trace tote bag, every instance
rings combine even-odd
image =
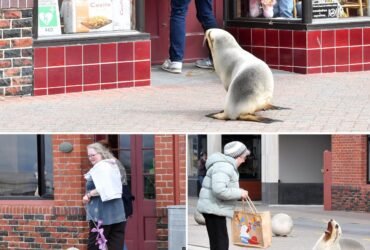
[[[249,205],[250,211],[246,211],[245,207],[245,203],[243,203],[243,209],[234,211],[233,217],[231,222],[232,232],[232,241],[234,245],[242,246],[247,247],[266,248],[271,246],[272,237],[271,220],[271,215],[269,211],[262,212],[258,212],[252,201],[247,197],[246,203]]]

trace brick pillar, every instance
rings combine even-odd
[[[32,8],[13,8],[11,9],[0,9],[0,95],[20,95],[31,94],[32,90],[33,80],[32,56],[33,52],[32,45]],[[5,6],[3,2],[1,6]]]
[[[157,135],[155,138],[155,168],[156,198],[157,220],[157,235],[158,249],[168,249],[168,225],[167,206],[172,205],[186,205],[186,139],[185,135]]]
[[[370,186],[367,182],[367,135],[333,135],[332,138],[332,210],[339,210],[364,211],[370,212]]]

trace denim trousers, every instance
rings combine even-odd
[[[169,53],[171,61],[181,62],[183,61],[185,46],[186,24],[186,16],[188,11],[188,7],[191,0],[171,0],[170,32],[170,46]],[[213,5],[212,0],[195,0],[196,10],[196,15],[198,20],[201,24],[205,32],[208,29],[217,27],[217,23],[213,13]]]
[[[277,0],[277,2],[274,7],[274,12],[275,16],[279,17],[292,18],[293,16],[293,1],[291,0]]]

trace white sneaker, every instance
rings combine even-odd
[[[214,69],[213,62],[208,58],[204,58],[206,59],[201,59],[196,61],[195,64],[197,67],[207,69]]]
[[[178,74],[182,72],[182,62],[172,62],[170,61],[172,60],[168,59],[162,64],[161,68],[166,71],[173,73],[177,73]]]

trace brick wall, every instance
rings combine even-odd
[[[32,9],[28,8],[22,9],[0,9],[0,95],[18,95],[31,94],[33,81],[32,56],[33,52],[32,45]]]
[[[186,205],[186,139],[185,135],[162,135],[155,137],[155,168],[156,196],[157,218],[157,245],[158,249],[168,249],[168,227],[167,206],[172,205]]]
[[[74,246],[81,250],[85,250],[88,236],[88,226],[85,220],[85,212],[81,202],[82,197],[85,191],[85,181],[82,175],[87,172],[90,166],[87,158],[86,146],[94,141],[95,135],[53,135],[54,195],[54,200],[11,200],[0,200],[0,249],[64,249]],[[168,249],[168,230],[167,205],[186,205],[186,135],[156,135],[155,140],[155,164],[157,223],[157,231],[158,249]],[[70,153],[59,152],[59,145],[63,142],[71,142],[74,150]]]
[[[33,6],[33,0],[0,0],[0,9],[4,8],[32,8]]]
[[[367,182],[367,135],[333,135],[332,138],[332,210],[344,210],[363,211],[370,212],[370,186]]]
[[[75,246],[80,249],[86,249],[86,244],[88,233],[87,223],[85,220],[85,212],[81,202],[81,199],[84,192],[84,184],[83,175],[89,167],[88,161],[86,158],[86,145],[93,142],[93,135],[53,135],[54,186],[54,200],[27,200],[29,201],[6,200],[0,201],[0,249],[65,249],[72,246]],[[71,142],[75,149],[70,153],[63,153],[59,151],[59,147],[60,143],[65,141]]]

